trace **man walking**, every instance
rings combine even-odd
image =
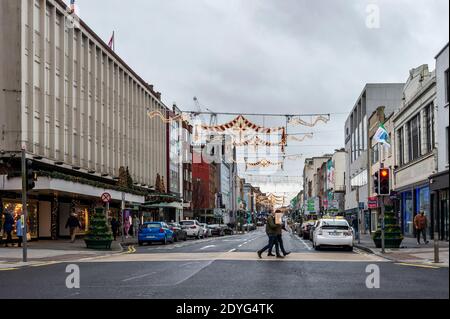
[[[8,244],[12,244],[12,234],[14,223],[14,219],[11,213],[7,212],[5,214],[5,219],[3,227],[4,231],[5,232],[7,237],[5,243],[5,247],[8,247]]]
[[[279,228],[281,232],[281,225],[276,224],[275,221],[275,212],[271,212],[273,213],[268,217],[266,227],[266,232],[269,237],[269,243],[262,249],[257,252],[259,258],[262,258],[262,253],[266,251],[267,250],[271,251],[274,245],[275,245],[276,255],[277,258],[284,258],[284,257],[280,255],[278,242],[277,237],[279,230],[278,231]]]
[[[428,226],[428,222],[426,216],[424,215],[424,211],[421,211],[419,215],[418,213],[414,219],[414,225],[416,230],[417,240],[418,245],[420,245],[420,238],[421,234],[423,235],[424,243],[427,244],[429,243],[426,238],[426,231]]]
[[[81,224],[75,213],[72,213],[70,217],[68,219],[65,227],[70,229],[71,243],[73,243],[75,242],[76,234],[76,230],[79,228],[81,228]]]

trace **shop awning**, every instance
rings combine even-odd
[[[160,202],[162,203],[146,204],[142,205],[142,207],[147,208],[170,208],[183,209],[183,207],[182,203],[176,202],[167,203],[165,202]]]

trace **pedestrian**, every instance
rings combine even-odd
[[[277,241],[278,228],[282,229],[281,228],[281,225],[276,224],[275,221],[275,213],[273,210],[272,213],[267,219],[266,230],[266,232],[269,238],[269,241],[267,245],[262,249],[257,252],[259,258],[262,258],[262,253],[266,251],[267,250],[271,251],[274,245],[275,245],[276,255],[277,258],[285,258],[280,254],[279,250],[278,239]]]
[[[427,244],[429,243],[426,238],[426,233],[428,225],[428,222],[426,216],[424,215],[424,211],[421,211],[414,219],[414,225],[416,230],[417,240],[418,245],[420,245],[420,238],[421,234],[423,235],[424,243]]]
[[[14,219],[11,213],[7,212],[6,214],[5,212],[5,219],[3,227],[4,231],[6,234],[5,248],[6,246],[7,248],[9,243],[13,244],[12,243],[12,234],[14,222]]]
[[[287,231],[287,230],[284,223],[282,226],[277,228],[277,238],[276,247],[279,246],[279,248],[283,254],[285,256],[289,255],[292,252],[286,252],[285,248],[284,247],[282,236],[282,230]],[[270,247],[269,251],[268,256],[276,256],[272,254],[272,250]]]
[[[134,237],[138,237],[139,228],[140,224],[139,217],[138,218],[137,214],[133,220],[133,233]]]
[[[114,241],[118,240],[117,239],[118,230],[119,226],[119,223],[115,218],[114,216],[111,221],[111,227],[114,238]]]
[[[76,232],[78,228],[81,228],[81,224],[75,213],[72,213],[70,217],[68,219],[65,226],[66,230],[68,228],[70,229],[71,243],[74,243],[76,238]]]
[[[23,237],[22,239],[23,234],[22,223],[22,219],[20,215],[17,219],[16,224],[16,234],[18,239],[19,237],[19,243],[18,241],[17,247],[22,247],[22,245]]]
[[[128,215],[125,219],[124,222],[124,233],[126,238],[128,239],[129,232],[131,225],[131,216]]]

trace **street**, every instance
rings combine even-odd
[[[106,257],[84,259],[74,262],[80,268],[80,289],[70,289],[66,288],[67,262],[0,272],[0,298],[11,299],[17,298],[58,299],[96,298],[191,299],[279,299],[356,298],[360,299],[383,298],[449,298],[448,268],[398,264],[358,250],[351,252],[332,250],[315,251],[309,241],[302,240],[295,235],[285,232],[283,236],[286,250],[293,252],[282,261],[263,253],[263,259],[259,259],[255,252],[267,243],[266,232],[261,228],[256,231],[245,234],[181,242],[165,246],[158,244],[147,246],[131,248],[126,252]],[[370,289],[366,287],[366,266],[376,264],[380,270],[380,289]]]

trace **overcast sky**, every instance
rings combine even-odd
[[[344,121],[366,83],[385,82],[405,82],[411,68],[427,63],[434,70],[434,57],[449,40],[449,0],[315,0],[107,0],[77,0],[80,16],[107,43],[114,29],[116,33],[116,52],[143,78],[161,92],[165,103],[170,106],[175,101],[182,110],[194,110],[193,96],[197,96],[201,104],[215,111],[285,113],[337,113],[327,125],[320,125],[313,129],[299,128],[296,132],[316,132],[314,139],[307,143],[295,143],[288,148],[287,154],[319,155],[344,146]],[[367,28],[366,23],[368,15],[366,9],[368,4],[377,4],[380,11],[380,28]],[[287,164],[284,174],[301,175],[302,160]],[[282,122],[267,118],[249,117],[260,125],[278,125]],[[222,117],[219,122],[229,121],[229,117]]]

